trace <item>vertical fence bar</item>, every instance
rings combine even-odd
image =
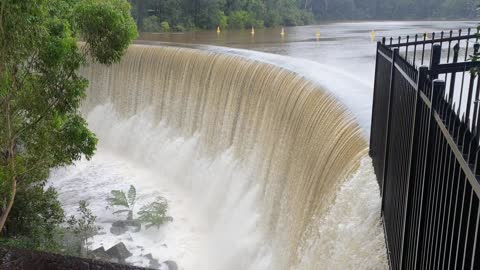
[[[453,103],[454,94],[456,77],[456,72],[452,72],[451,74],[449,94],[449,102],[451,106]],[[455,45],[454,46],[453,63],[457,63],[458,62],[459,50],[460,48],[458,43]]]
[[[426,221],[426,215],[431,202],[427,202],[425,199],[431,193],[431,176],[434,169],[433,164],[435,148],[435,139],[436,137],[434,131],[436,128],[435,117],[434,119],[436,103],[441,93],[441,88],[442,86],[441,81],[436,80],[432,82],[431,95],[431,101],[429,113],[427,146],[425,150],[425,158],[423,164],[422,164],[424,172],[423,176],[421,180],[423,184],[423,191],[421,195],[420,216],[419,236],[417,240],[417,248],[416,246],[417,253],[426,247],[422,245],[425,235],[425,228],[428,224]],[[424,260],[417,259],[416,268],[424,269],[422,263]],[[426,256],[425,252],[423,256]]]
[[[430,65],[430,69],[434,72],[440,63],[441,57],[441,49],[442,49],[441,45],[433,45],[432,50],[431,60]],[[432,78],[432,80],[434,80],[438,78],[438,75],[433,75]]]
[[[376,101],[375,99],[377,91],[378,91],[377,86],[377,78],[379,55],[379,47],[381,46],[381,42],[377,42],[376,56],[375,63],[375,68],[374,88],[373,95],[372,108],[372,112],[375,112],[375,107]],[[375,115],[376,114],[372,113],[371,125],[370,138],[370,146],[374,145],[373,144],[373,138],[372,134],[374,133],[373,127],[374,129]],[[372,156],[371,148],[370,147],[369,152],[370,156]],[[386,38],[382,38],[382,42],[384,42]]]
[[[390,81],[389,93],[389,97],[387,115],[386,136],[385,134],[386,140],[384,152],[384,166],[382,184],[382,199],[384,196],[385,190],[385,186],[386,182],[385,181],[387,173],[388,167],[388,158],[390,138],[391,123],[392,109],[392,103],[394,91],[395,73],[395,65],[396,59],[399,54],[399,49],[397,48],[393,50]],[[385,200],[383,199],[382,200],[381,208],[383,213],[383,211]]]
[[[415,107],[413,115],[412,124],[413,126],[410,139],[410,145],[408,167],[407,190],[405,202],[406,202],[404,210],[402,238],[401,249],[400,265],[400,269],[403,269],[404,262],[406,250],[406,246],[405,242],[410,228],[407,228],[409,221],[411,217],[410,208],[411,204],[409,194],[413,193],[413,181],[415,181],[413,173],[413,169],[415,165],[418,162],[417,157],[414,151],[417,147],[417,142],[419,135],[418,127],[419,123],[419,119],[418,115],[421,108],[423,102],[420,96],[421,90],[427,78],[428,67],[423,66],[419,68],[418,75],[416,92],[415,103]]]

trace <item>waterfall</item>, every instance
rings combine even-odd
[[[228,259],[216,258],[219,262],[206,269],[368,269],[386,269],[385,249],[379,213],[379,193],[367,154],[368,145],[355,119],[342,104],[326,91],[298,74],[273,65],[237,56],[184,48],[135,45],[130,48],[120,63],[109,67],[91,63],[80,72],[91,82],[82,111],[102,142],[119,152],[128,150],[130,155],[145,163],[156,163],[141,158],[143,153],[157,144],[167,144],[166,139],[158,142],[158,138],[180,138],[195,140],[190,159],[209,161],[213,163],[226,154],[233,168],[248,168],[248,178],[216,179],[216,188],[238,181],[236,190],[229,190],[218,199],[204,202],[211,209],[218,207],[227,212],[221,217],[228,219],[229,214],[234,215],[240,200],[249,197],[256,213],[241,213],[246,227],[252,228],[261,236],[259,241],[245,244]],[[115,122],[128,122],[128,128],[114,130]],[[150,139],[141,143],[141,135],[147,131]],[[112,138],[121,131],[124,141]],[[213,223],[217,220],[214,212],[208,212]],[[175,151],[171,151],[170,159],[176,159]],[[235,241],[243,241],[241,232],[237,231],[239,238]],[[166,164],[146,164],[155,167],[161,167]],[[249,254],[250,258],[241,258],[239,254]],[[199,184],[189,183],[193,190]],[[190,170],[196,169],[193,160]],[[116,115],[107,118],[108,112]]]

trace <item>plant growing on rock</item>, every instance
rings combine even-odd
[[[172,217],[167,215],[168,203],[163,197],[157,197],[155,201],[149,204],[142,207],[138,213],[140,222],[145,224],[147,229],[153,226],[156,226],[158,230],[158,228],[165,223],[173,221]]]
[[[123,213],[128,213],[127,220],[125,221],[118,221],[111,225],[112,227],[137,226],[139,231],[141,224],[145,224],[147,229],[153,226],[159,227],[167,222],[171,222],[173,218],[167,215],[168,203],[162,196],[158,196],[155,201],[149,204],[142,206],[140,210],[137,214],[139,216],[137,220],[133,218],[133,214],[137,195],[135,187],[131,185],[127,193],[120,190],[112,190],[110,196],[107,200],[110,206],[123,208],[112,213],[116,214]]]
[[[136,190],[134,186],[130,184],[130,187],[126,195],[124,191],[118,190],[112,190],[111,192],[111,196],[107,198],[107,200],[110,206],[124,208],[119,210],[113,212],[114,214],[127,213],[128,213],[127,218],[128,222],[133,220],[133,211],[135,206],[136,198]]]

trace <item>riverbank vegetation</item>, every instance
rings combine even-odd
[[[51,169],[72,164],[83,157],[89,158],[94,155],[97,140],[78,111],[89,82],[76,71],[89,60],[108,65],[118,61],[137,34],[135,23],[130,14],[130,4],[125,0],[0,0],[0,224],[0,243],[28,248],[55,251],[60,251],[58,239],[60,227],[65,221],[64,213],[53,188],[46,188],[46,183]],[[79,41],[84,41],[83,46],[79,46]]]
[[[476,0],[335,0],[129,0],[133,7],[133,15],[141,31],[152,32],[188,31],[198,29],[214,29],[218,27],[222,29],[239,29],[255,27],[295,26],[309,24],[323,20],[366,20],[419,19],[446,18],[450,19],[469,18],[474,18],[476,14]]]

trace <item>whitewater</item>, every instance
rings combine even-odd
[[[369,102],[367,93],[356,90],[352,80],[365,86],[367,82],[357,79],[342,81],[338,79],[346,74],[317,63],[266,54],[214,47],[199,49],[136,45],[131,47],[122,62],[109,68],[94,64],[83,69],[82,74],[92,82],[82,112],[99,139],[97,155],[90,161],[82,161],[73,166],[52,172],[51,183],[58,189],[67,213],[73,214],[79,200],[87,200],[103,228],[102,233],[94,238],[90,248],[109,247],[122,240],[133,254],[127,261],[135,265],[148,266],[148,260],[143,256],[150,253],[159,261],[172,260],[177,262],[180,269],[233,269],[293,269],[387,269],[387,263],[383,232],[380,216],[380,200],[378,187],[367,150]],[[154,228],[116,236],[109,233],[109,225],[120,217],[113,215],[105,200],[111,189],[127,190],[130,184],[137,186],[138,206],[150,202],[159,194],[169,201],[169,214],[175,219],[158,230]],[[314,72],[293,72],[306,63],[319,68]]]

